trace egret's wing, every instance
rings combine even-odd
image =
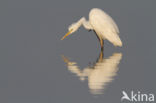
[[[107,15],[108,17],[108,21],[111,22],[112,26],[114,27],[114,31],[117,33],[119,33],[119,29],[117,25],[114,20],[113,20],[111,16]]]
[[[122,43],[120,39],[118,34],[119,32],[117,25],[115,23],[110,16],[106,15],[104,19],[103,20],[101,16],[99,19],[98,21],[97,19],[98,27],[99,28],[101,28],[97,31],[101,34],[99,35],[102,35],[103,39],[107,39],[108,40],[116,46],[122,46]]]
[[[95,10],[93,14],[92,12],[90,16],[90,21],[96,33],[104,39],[107,39],[108,40],[116,46],[122,46],[122,43],[120,39],[118,34],[119,32],[119,30],[116,24],[112,18],[107,14],[101,10]]]

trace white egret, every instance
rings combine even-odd
[[[122,42],[119,37],[119,31],[118,27],[112,18],[106,13],[100,9],[98,8],[95,8],[91,9],[91,10],[89,14],[89,21],[86,20],[85,17],[83,17],[78,21],[69,26],[68,31],[69,29],[68,33],[64,36],[63,36],[61,40],[63,40],[65,38],[69,35],[73,33],[78,30],[78,29],[82,24],[87,30],[91,30],[95,31],[96,34],[100,42],[101,48],[103,48],[103,40],[107,39],[109,41],[115,46],[120,46],[120,47],[122,46]]]

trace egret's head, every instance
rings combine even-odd
[[[80,27],[75,23],[71,24],[68,28],[68,32],[63,36],[61,40],[65,39],[65,38],[74,32],[78,30],[77,29]]]

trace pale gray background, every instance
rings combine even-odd
[[[10,0],[0,1],[0,103],[120,103],[122,89],[128,92],[132,90],[136,91],[139,90],[144,93],[156,93],[155,72],[156,74],[156,40],[156,0],[76,0]],[[114,81],[107,86],[103,95],[94,96],[90,93],[87,85],[87,81],[82,82],[74,75],[68,71],[60,55],[65,55],[78,63],[81,68],[88,66],[88,64],[96,61],[100,51],[100,46],[94,33],[87,31],[82,27],[75,33],[63,41],[60,41],[61,37],[66,33],[69,25],[84,16],[88,19],[88,14],[90,9],[96,7],[103,9],[112,16],[118,25],[120,30],[120,36],[123,42],[123,48],[115,48],[112,44],[107,41],[105,43],[105,57],[109,57],[115,52],[122,52],[123,56],[119,66],[118,76],[116,76]]]

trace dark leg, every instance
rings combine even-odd
[[[100,41],[101,49],[102,52],[104,48],[103,45],[104,44],[102,39],[100,37]]]
[[[102,62],[104,54],[103,56],[103,50],[101,48],[99,59],[99,60],[97,61]]]
[[[101,49],[103,52],[103,46],[104,42],[103,44],[103,39],[97,35],[97,34],[94,30],[94,34],[95,33],[97,37],[100,42]]]

